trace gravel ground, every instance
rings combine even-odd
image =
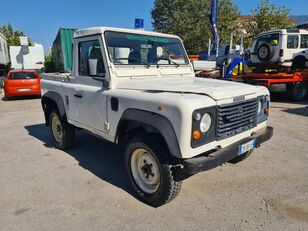
[[[308,102],[297,103],[277,101],[272,103],[269,124],[275,127],[275,133],[272,139],[256,150],[250,158],[236,165],[228,164],[210,171],[198,174],[185,181],[180,194],[175,200],[164,206],[154,209],[140,202],[133,196],[126,177],[123,162],[123,154],[117,146],[93,137],[82,132],[78,132],[76,146],[71,150],[66,152],[54,149],[48,129],[44,125],[43,113],[40,107],[40,99],[21,99],[10,101],[1,100],[4,94],[0,95],[0,229],[5,231],[13,230],[171,230],[308,230]]]

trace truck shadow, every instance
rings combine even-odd
[[[127,176],[124,164],[124,150],[120,146],[97,138],[86,133],[82,131],[76,131],[76,141],[75,146],[71,149],[64,152],[72,156],[78,161],[80,166],[87,170],[91,172],[98,177],[105,181],[109,182],[111,184],[124,190],[133,196],[134,196],[133,191],[130,187]],[[29,135],[43,142],[44,145],[48,148],[53,148],[53,141],[48,128],[43,124],[37,124],[24,127],[28,131]]]

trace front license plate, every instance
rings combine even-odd
[[[255,148],[256,146],[256,139],[254,139],[244,144],[240,145],[238,151],[238,155],[241,155]]]
[[[19,88],[18,91],[21,92],[27,92],[32,90],[29,88]]]

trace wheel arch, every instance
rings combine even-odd
[[[52,110],[52,109],[57,108],[60,114],[60,116],[64,116],[66,113],[64,103],[62,98],[60,94],[52,91],[48,91],[47,93],[43,95],[41,99],[41,103],[44,113],[45,118],[45,122],[46,126],[49,126],[49,117]]]
[[[118,124],[115,137],[115,142],[122,143],[129,141],[133,134],[137,133],[140,131],[148,132],[152,132],[160,134],[164,140],[168,148],[171,155],[180,158],[182,156],[175,131],[170,121],[165,117],[156,113],[142,110],[138,109],[128,109],[124,111],[124,112]]]

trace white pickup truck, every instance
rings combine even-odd
[[[71,74],[46,74],[41,81],[42,102],[46,123],[50,128],[56,147],[64,150],[73,146],[75,137],[75,128],[80,128],[109,141],[125,145],[125,163],[129,180],[137,195],[144,202],[155,207],[165,204],[175,198],[180,190],[182,180],[196,173],[214,168],[228,162],[235,163],[244,159],[257,147],[272,136],[273,128],[266,125],[269,111],[269,93],[267,88],[219,80],[196,78],[191,64],[179,37],[160,33],[123,29],[98,27],[77,30],[74,34],[73,45],[73,68]]]

